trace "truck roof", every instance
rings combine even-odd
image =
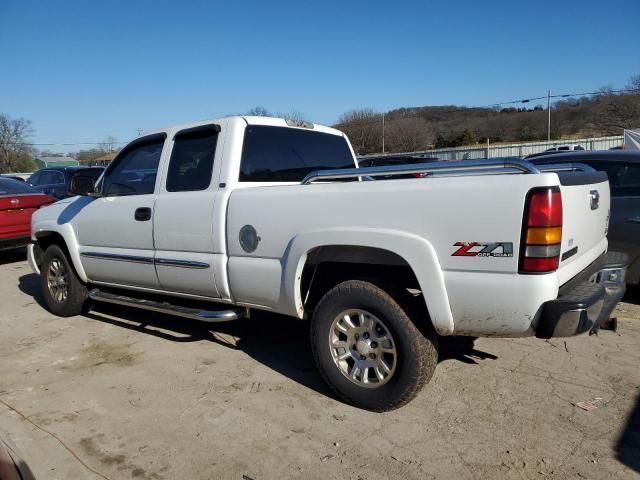
[[[224,121],[229,122],[243,122],[247,125],[256,125],[273,126],[289,128],[296,128],[321,132],[341,136],[346,136],[340,130],[309,122],[293,121],[275,117],[255,116],[247,116],[236,115],[213,119],[202,120],[181,124],[175,125],[147,132],[144,136],[162,133],[167,133],[177,130],[181,130]]]

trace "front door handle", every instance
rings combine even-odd
[[[636,223],[640,223],[640,216],[635,216],[637,217],[632,217],[627,219],[627,222]]]
[[[138,221],[147,221],[151,219],[151,208],[147,207],[140,207],[135,210],[135,220]]]

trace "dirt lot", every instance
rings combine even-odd
[[[547,342],[535,339],[450,339],[442,342],[441,362],[430,385],[407,407],[384,415],[357,410],[334,399],[314,370],[303,321],[259,314],[248,320],[214,326],[143,312],[104,307],[83,317],[55,318],[40,306],[39,278],[30,272],[22,254],[0,255],[0,428],[14,440],[39,479],[123,479],[228,478],[232,479],[331,478],[341,479],[510,478],[640,478],[640,293],[619,307],[620,331]],[[587,413],[573,404],[601,397],[599,408]]]

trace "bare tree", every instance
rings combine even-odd
[[[117,141],[117,140],[114,136],[108,135],[102,142],[98,144],[98,149],[106,153],[114,152]]]
[[[33,132],[31,122],[22,118],[13,119],[4,114],[0,114],[0,173],[5,173],[14,171],[19,172],[27,172],[32,171],[35,167],[32,157],[33,153],[32,147],[28,144]]]
[[[283,118],[287,120],[300,123],[301,122],[308,121],[303,113],[300,112],[294,109],[293,109],[288,113],[279,113],[275,116]]]
[[[268,117],[273,116],[266,108],[259,106],[257,106],[247,111],[246,115],[251,116],[259,116]]]
[[[352,110],[340,116],[336,127],[346,133],[349,137],[353,147],[357,154],[364,154],[378,152],[382,150],[382,115],[370,108],[364,108],[362,109]]]

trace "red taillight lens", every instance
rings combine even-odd
[[[555,257],[551,258],[524,258],[522,262],[522,271],[529,272],[549,272],[553,271],[557,269],[559,264],[559,257]]]
[[[562,225],[562,201],[560,191],[555,191],[551,189],[547,189],[544,191],[534,191],[529,198],[528,226],[537,227],[556,227]]]
[[[559,265],[560,257],[562,226],[562,200],[561,193],[557,187],[534,189],[529,192],[525,206],[525,220],[523,224],[522,240],[520,250],[520,273],[544,273],[551,272],[557,269]]]

